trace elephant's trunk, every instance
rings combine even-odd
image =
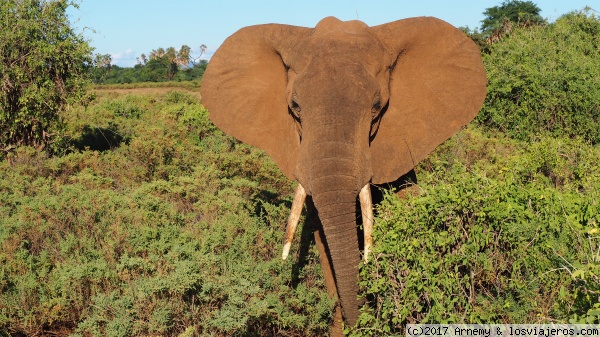
[[[337,291],[345,322],[349,325],[354,326],[359,316],[358,279],[360,256],[356,222],[356,203],[359,192],[370,180],[372,175],[369,151],[368,124],[363,123],[362,115],[345,113],[345,111],[353,112],[352,107],[346,107],[334,113],[317,113],[304,117],[302,133],[302,147],[299,155],[296,173],[299,182],[311,196],[322,226],[335,280]],[[340,102],[326,102],[325,106],[340,106]]]
[[[359,190],[366,182],[360,181],[359,167],[355,155],[335,157],[331,153],[338,153],[355,154],[356,149],[350,144],[344,144],[345,149],[338,150],[312,160],[313,177],[310,188],[314,204],[317,210],[319,218],[322,224],[335,278],[340,303],[346,323],[352,326],[356,323],[359,313],[358,309],[361,304],[357,298],[358,294],[358,275],[360,260],[356,221],[356,202]],[[340,146],[339,142],[335,144],[321,144],[322,147]]]
[[[314,185],[313,200],[323,227],[324,233],[332,264],[339,298],[345,321],[351,326],[355,325],[358,315],[359,302],[357,298],[358,292],[358,269],[360,261],[356,222],[356,198],[357,192],[353,190],[343,190],[319,192],[319,187]],[[321,179],[344,179],[344,177],[329,176]]]

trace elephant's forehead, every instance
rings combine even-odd
[[[337,29],[321,30],[315,29],[319,33],[312,34],[297,43],[292,54],[293,62],[296,68],[302,68],[315,60],[340,60],[348,61],[351,60],[365,64],[372,63],[375,65],[381,65],[385,62],[387,53],[383,43],[366,29],[355,29],[343,30]],[[345,25],[350,22],[340,22]]]

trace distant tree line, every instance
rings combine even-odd
[[[143,82],[185,81],[200,79],[205,71],[208,61],[200,59],[206,49],[205,45],[200,45],[200,56],[195,58],[191,56],[191,47],[184,45],[177,51],[173,46],[165,49],[159,48],[151,51],[148,55],[142,53],[137,59],[137,64],[133,67],[121,67],[113,64],[111,55],[97,54],[90,70],[90,79],[97,84],[117,84]],[[484,54],[490,53],[490,46],[508,35],[517,28],[538,26],[547,24],[546,20],[540,16],[541,9],[531,1],[510,0],[502,2],[499,6],[487,8],[483,13],[485,17],[480,28],[471,29],[467,27],[460,27],[464,32],[477,43]]]
[[[201,78],[207,66],[207,60],[199,60],[206,49],[205,45],[200,46],[200,55],[197,57],[192,57],[191,52],[191,48],[184,44],[178,51],[173,46],[166,49],[160,48],[151,51],[149,55],[141,54],[137,59],[137,64],[133,67],[121,67],[112,64],[112,57],[108,54],[96,54],[92,67],[90,67],[90,76],[92,81],[97,84],[115,84],[145,82],[184,81],[189,81]]]

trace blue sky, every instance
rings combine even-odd
[[[154,48],[174,46],[177,50],[184,44],[189,45],[198,57],[200,45],[205,44],[208,48],[204,58],[208,58],[228,36],[244,26],[266,23],[281,23],[309,27],[313,27],[322,17],[335,16],[342,20],[358,19],[371,26],[413,16],[435,16],[457,26],[479,27],[485,9],[501,4],[502,0],[414,0],[410,1],[396,0],[248,0],[175,0],[166,1],[145,0],[80,0],[80,9],[68,9],[69,16],[77,31],[89,39],[96,53],[113,55],[113,64],[121,66],[133,66],[142,53],[149,54]],[[587,5],[600,12],[600,0],[533,0],[542,10],[542,16],[552,21],[561,15],[573,10],[581,10]]]

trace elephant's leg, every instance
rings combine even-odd
[[[337,290],[330,259],[327,251],[325,238],[322,226],[318,218],[317,213],[311,198],[309,197],[306,202],[308,212],[307,220],[311,222],[311,228],[314,228],[314,236],[317,249],[318,249],[320,262],[328,294],[330,298],[337,299]],[[341,309],[338,302],[335,307],[333,317],[333,321],[330,327],[330,336],[335,337],[343,337],[343,332],[342,323],[343,321]]]

